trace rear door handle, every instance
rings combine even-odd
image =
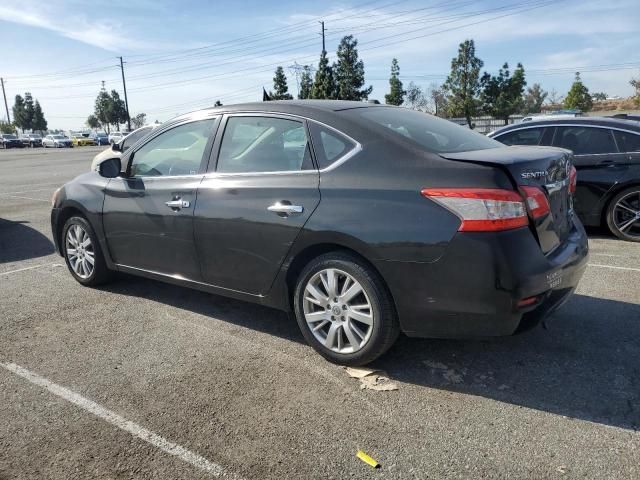
[[[174,200],[165,202],[165,205],[172,209],[174,209],[189,208],[190,204],[190,202],[185,200],[177,199]]]
[[[276,213],[282,216],[293,216],[302,214],[304,210],[303,206],[297,205],[293,205],[280,202],[275,203],[275,204],[268,207],[268,211]]]

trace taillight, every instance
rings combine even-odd
[[[511,190],[478,188],[428,188],[421,191],[422,195],[444,206],[458,216],[462,221],[457,231],[498,231],[512,229],[528,225],[528,219],[523,199],[517,192]]]
[[[550,212],[550,207],[548,199],[544,191],[537,187],[527,186],[522,186],[521,188],[524,194],[527,205],[534,219],[542,217]]]
[[[569,192],[573,194],[574,193],[576,192],[577,180],[577,172],[576,167],[572,165],[570,170],[569,181]]]

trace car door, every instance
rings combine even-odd
[[[613,130],[614,136],[619,149],[623,153],[626,160],[632,164],[640,164],[640,133],[633,133],[629,131],[617,130]]]
[[[572,150],[574,154],[574,164],[578,173],[578,182],[575,199],[575,210],[585,223],[599,222],[601,200],[609,189],[624,176],[624,164],[627,163],[625,155],[619,152],[611,129],[604,127],[577,125],[557,126],[552,145]]]
[[[127,172],[124,176],[111,179],[106,188],[103,210],[103,224],[110,255],[116,264],[197,281],[201,278],[193,237],[193,216],[196,200],[196,190],[203,177],[218,118],[209,116],[204,118],[192,119],[169,126],[122,157]]]
[[[209,170],[199,188],[194,223],[196,245],[205,282],[220,287],[258,295],[267,293],[282,263],[300,231],[320,201],[319,174],[313,163],[305,119],[283,115],[249,114],[226,115],[214,148]]]

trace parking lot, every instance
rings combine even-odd
[[[82,287],[70,276],[62,258],[54,252],[49,223],[50,197],[58,186],[87,170],[99,146],[59,150],[31,149],[0,151],[0,400],[0,479],[19,478],[265,478],[640,478],[640,244],[622,242],[602,232],[590,232],[591,261],[575,297],[543,327],[515,337],[469,341],[402,339],[372,367],[386,371],[399,390],[385,392],[366,390],[341,367],[328,363],[305,344],[294,320],[277,311],[140,278],[121,276],[115,283],[96,289]],[[360,448],[380,462],[376,471],[355,457]]]

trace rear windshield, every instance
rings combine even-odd
[[[460,126],[429,114],[403,108],[391,107],[371,107],[369,108],[356,108],[342,111],[345,115],[361,118],[387,128],[395,133],[411,140],[418,144],[426,150],[433,153],[451,153],[503,147],[500,143],[465,127]]]

